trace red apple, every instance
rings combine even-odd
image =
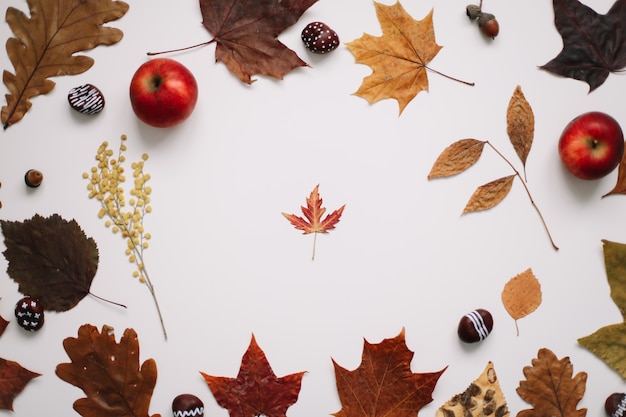
[[[624,137],[621,127],[614,118],[604,113],[595,111],[582,114],[572,120],[564,129],[559,140],[558,149],[560,157],[565,167],[578,178],[586,180],[592,180],[602,178],[614,170],[619,164],[624,153]]]
[[[190,116],[194,109],[198,98],[198,88],[196,80],[192,73],[182,64],[172,59],[164,58],[156,58],[146,62],[137,69],[130,83],[130,98],[133,110],[138,118],[148,125],[161,128],[174,126],[183,122]]]

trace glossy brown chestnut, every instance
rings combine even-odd
[[[29,169],[25,174],[24,178],[26,185],[32,188],[35,188],[40,186],[43,180],[43,173],[35,169]]]
[[[200,417],[204,416],[204,405],[202,401],[196,396],[192,394],[181,394],[174,398],[172,405],[172,410],[175,417]]]
[[[23,328],[30,331],[37,331],[44,325],[44,309],[41,303],[35,298],[29,297],[27,296],[18,301],[15,308],[15,314],[18,324]]]
[[[484,340],[491,332],[493,328],[493,318],[489,311],[482,309],[478,309],[466,314],[460,319],[457,332],[459,337],[463,342],[470,343],[478,342]]]
[[[622,417],[626,415],[626,394],[622,393],[613,393],[606,399],[605,404],[605,409],[608,416],[613,417]]]

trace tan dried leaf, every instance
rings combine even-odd
[[[500,203],[508,194],[511,189],[515,175],[505,176],[478,187],[470,198],[462,214],[490,209]]]
[[[476,163],[482,154],[483,149],[486,142],[470,138],[466,138],[458,141],[452,144],[441,153],[433,165],[427,179],[431,179],[450,176],[458,174],[464,171]]]
[[[519,85],[518,84],[509,102],[507,113],[507,132],[510,140],[525,169],[526,161],[532,146],[534,135],[534,127],[535,123],[532,109],[525,97]]]
[[[516,322],[517,327],[517,321],[533,312],[538,308],[542,301],[541,285],[530,268],[512,278],[505,284],[501,297],[505,308],[510,315]]]
[[[6,20],[15,36],[6,41],[6,50],[15,70],[15,74],[5,70],[3,74],[3,81],[10,93],[5,95],[8,104],[1,109],[1,119],[5,129],[23,118],[32,105],[30,98],[51,92],[56,84],[47,78],[55,76],[80,74],[88,70],[94,63],[93,58],[75,53],[92,49],[99,45],[111,45],[122,39],[123,34],[121,30],[105,26],[105,23],[121,18],[129,9],[129,5],[121,1],[107,0],[74,1],[70,0],[28,0],[30,17],[16,8],[8,7],[6,14]]]

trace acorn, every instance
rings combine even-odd
[[[493,39],[498,35],[499,31],[499,24],[494,15],[490,13],[484,13],[480,12],[478,16],[478,25],[481,31],[484,35]]]
[[[18,324],[23,328],[29,331],[37,331],[44,325],[44,308],[38,299],[26,296],[17,302],[15,308],[15,314]]]
[[[174,417],[204,417],[204,405],[202,401],[196,396],[192,394],[181,394],[174,398],[172,405],[172,409]]]
[[[25,174],[24,178],[25,182],[28,187],[35,188],[40,186],[43,180],[43,173],[35,169],[29,169]]]
[[[466,11],[467,15],[472,21],[476,19],[481,13],[481,7],[477,5],[471,4],[466,6]]]
[[[613,417],[622,417],[626,415],[626,394],[622,393],[613,393],[606,399],[605,404],[605,410],[608,416]]]

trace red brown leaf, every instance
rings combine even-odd
[[[0,409],[9,410],[13,411],[13,401],[17,395],[21,393],[27,384],[33,379],[41,375],[24,368],[19,363],[0,358]]]
[[[391,415],[395,417],[415,417],[421,408],[432,401],[432,393],[439,379],[445,368],[440,371],[431,373],[413,373],[410,366],[414,353],[406,347],[404,328],[399,335],[392,339],[386,339],[377,344],[371,344],[365,340],[361,363],[359,367],[352,371],[347,370],[339,365],[333,360],[338,392],[342,407],[340,411],[332,415],[336,417],[370,417]]]
[[[118,417],[122,416],[149,417],[148,410],[157,378],[157,370],[155,361],[149,358],[139,367],[139,342],[136,332],[132,329],[126,329],[119,343],[115,342],[115,337],[105,325],[100,333],[93,325],[85,324],[79,328],[77,338],[65,338],[63,345],[72,362],[57,365],[56,374],[59,378],[83,390],[86,396],[74,401],[74,410],[84,417]],[[151,417],[160,417],[159,413]]]
[[[264,353],[258,345],[253,334],[249,347],[243,356],[240,369],[236,378],[212,376],[202,372],[201,373],[219,405],[228,410],[230,417],[254,417],[262,415],[268,417],[286,417],[286,410],[297,401],[304,372],[300,372],[281,377],[275,375]]]
[[[203,18],[203,25],[214,37],[213,41],[217,44],[215,53],[216,61],[223,62],[231,72],[244,82],[250,84],[254,81],[250,77],[257,74],[270,76],[280,79],[294,68],[308,65],[276,38],[283,32],[298,21],[299,17],[318,0],[200,0],[200,6]]]

